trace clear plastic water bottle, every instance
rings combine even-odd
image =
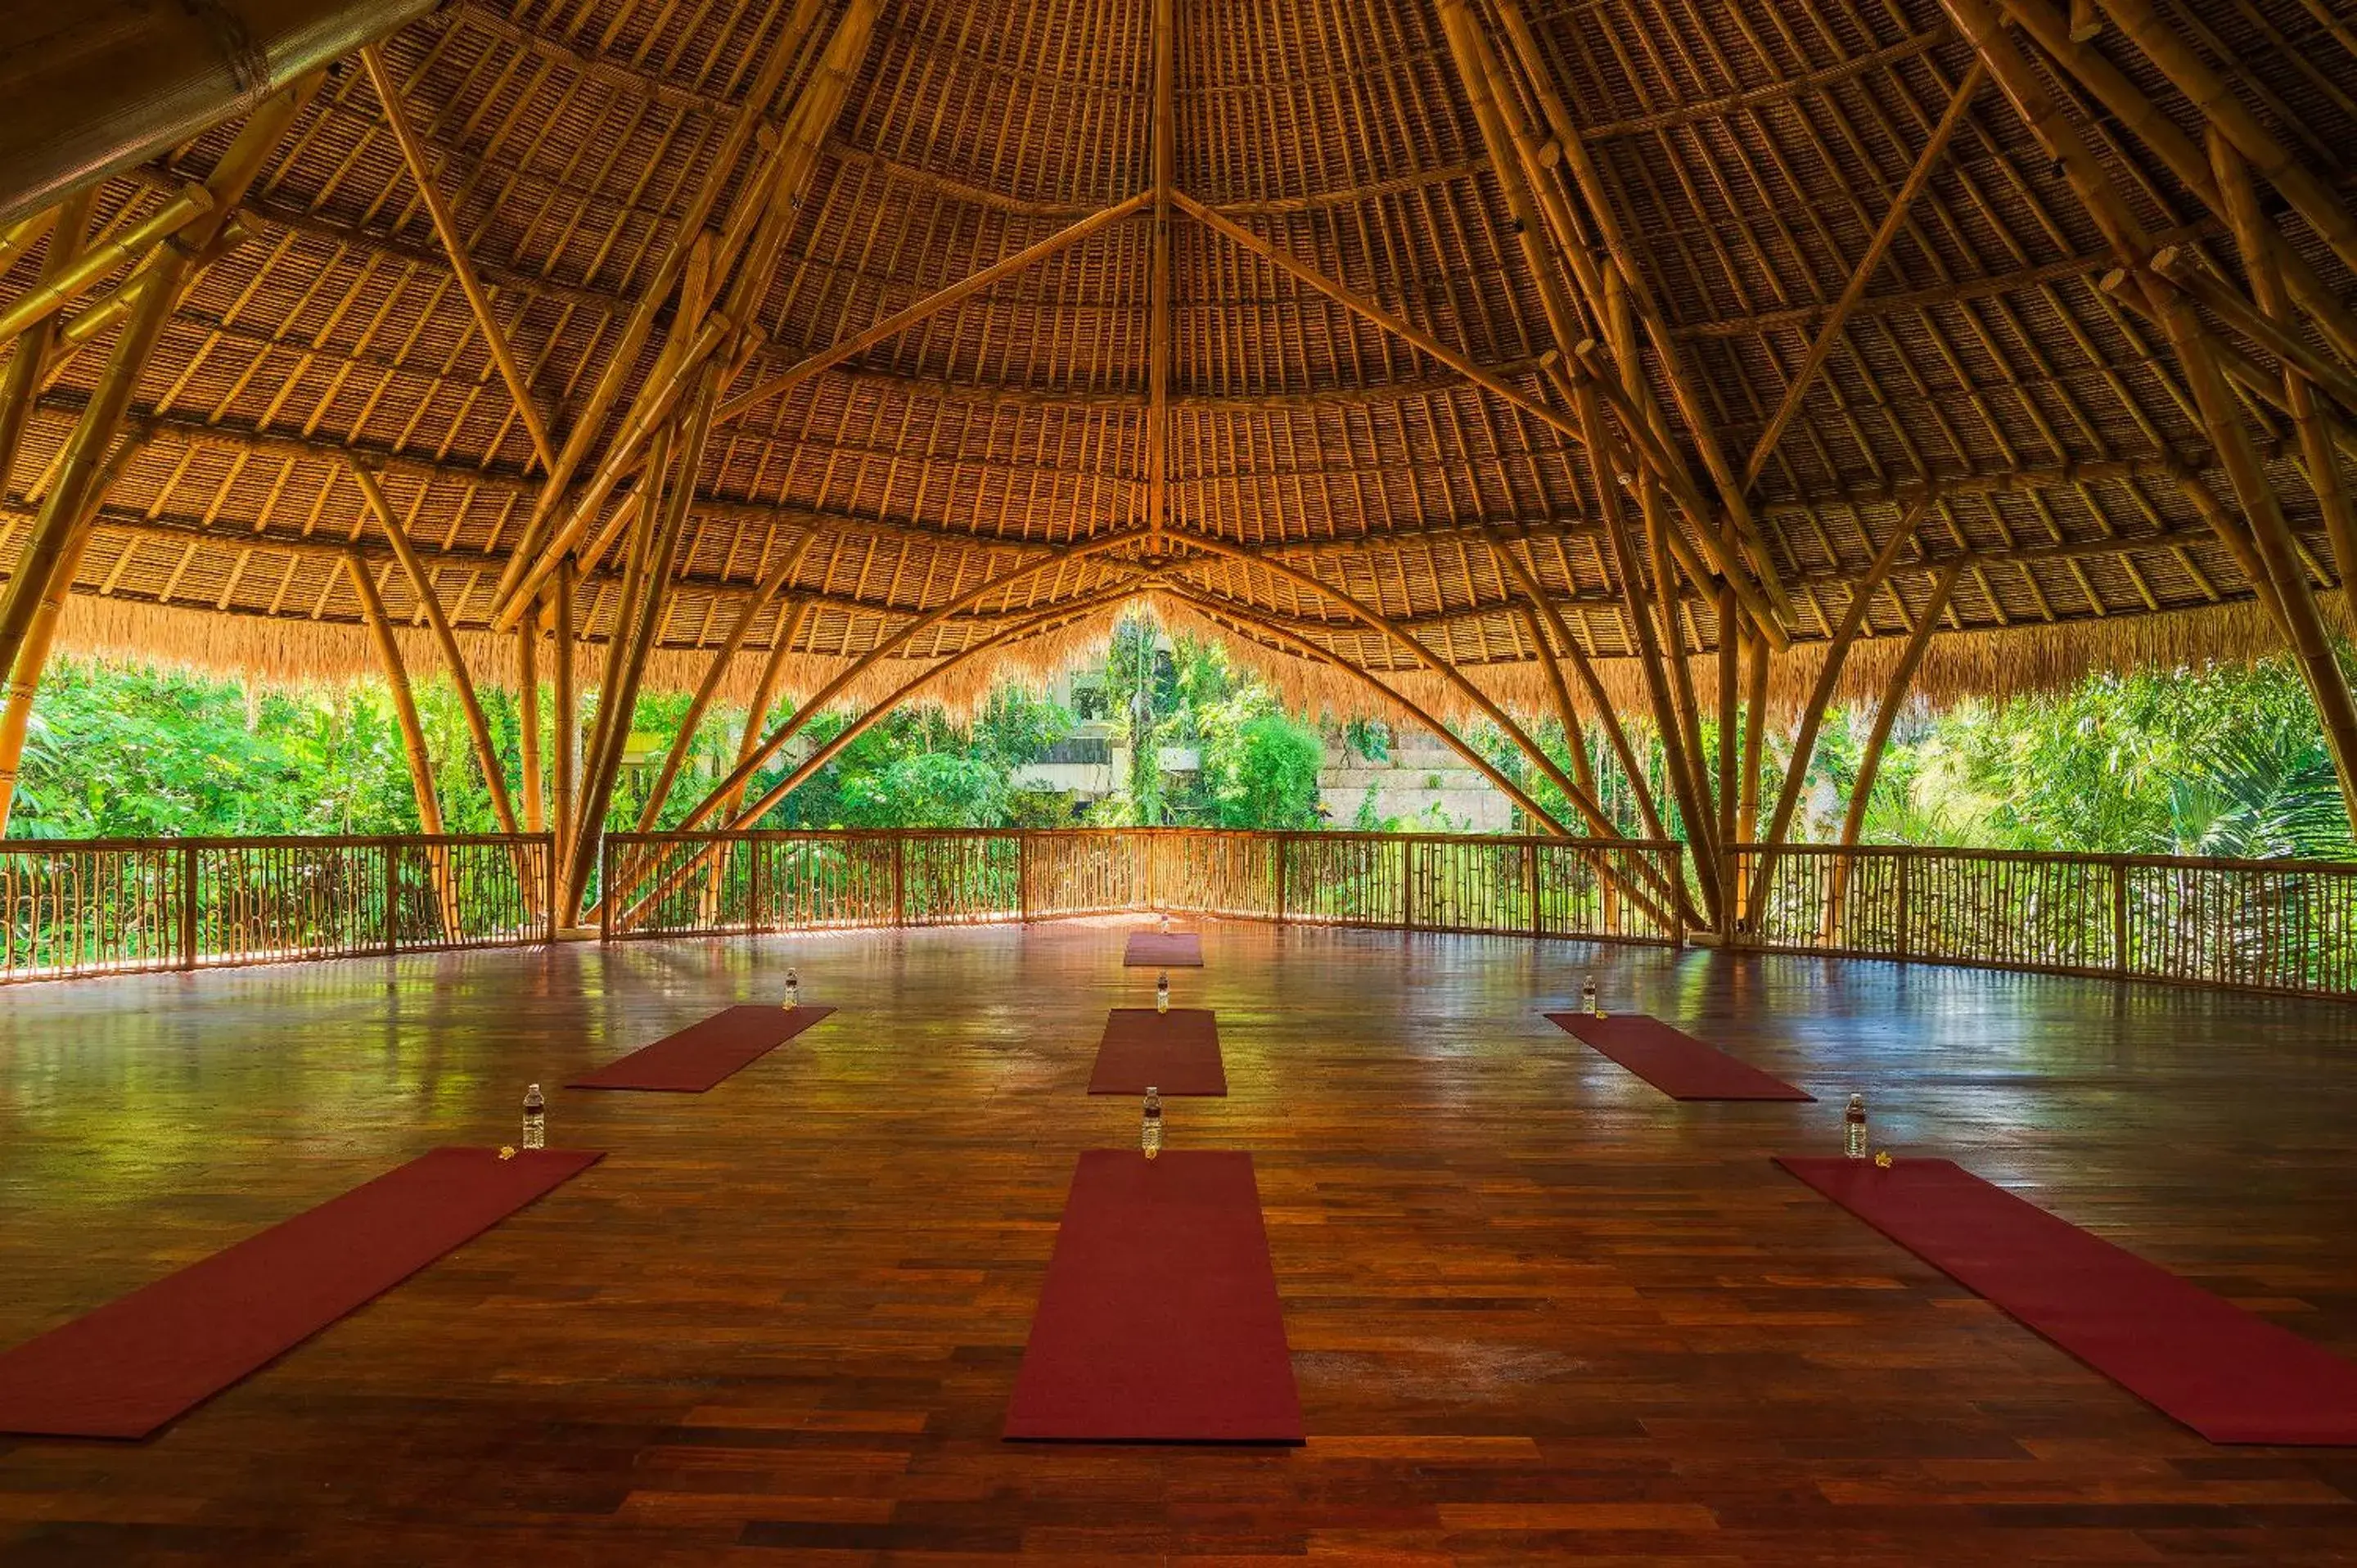
[[[790,968],[784,979],[784,994],[783,1006],[790,1010],[800,1006],[800,983],[797,972]]]
[[[1157,1013],[1166,1014],[1169,1011],[1170,998],[1169,978],[1167,972],[1157,972],[1156,993],[1156,1005]]]
[[[1144,1099],[1140,1147],[1145,1158],[1150,1162],[1157,1158],[1161,1150],[1163,1134],[1163,1112],[1157,1087],[1148,1087]]]
[[[1599,1019],[1605,1015],[1599,1002],[1598,990],[1595,977],[1591,973],[1584,981],[1581,996],[1583,1009]]]
[[[1847,1159],[1862,1161],[1867,1158],[1868,1138],[1866,1103],[1862,1094],[1853,1094],[1849,1099],[1845,1113],[1845,1155]]]
[[[1162,934],[1167,935],[1170,933],[1171,923],[1169,915],[1166,912],[1160,915],[1159,921],[1159,929]]]
[[[540,1149],[545,1147],[545,1101],[540,1085],[530,1084],[523,1101],[522,1146],[526,1149]]]

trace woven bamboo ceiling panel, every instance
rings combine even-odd
[[[1612,660],[1636,651],[1630,591],[1677,586],[1683,648],[1717,648],[1723,609],[1799,647],[1829,639],[1887,545],[1893,564],[1866,613],[1867,635],[1903,636],[1953,565],[1940,624],[1954,633],[2060,628],[2252,601],[2247,510],[2166,324],[2128,278],[2118,232],[2022,112],[2024,81],[2078,140],[2151,263],[2186,274],[2182,301],[2233,390],[2255,469],[2314,585],[2337,585],[2341,564],[2303,451],[2301,418],[2346,449],[2348,238],[2330,233],[2357,146],[2357,38],[2330,0],[2163,0],[2104,7],[2020,0],[2000,35],[2026,76],[1989,72],[1968,35],[1986,0],[453,0],[328,73],[196,265],[129,397],[124,456],[74,578],[77,595],[217,613],[290,645],[364,617],[346,561],[357,552],[397,620],[423,615],[366,486],[372,478],[460,631],[502,628],[565,578],[585,638],[611,636],[633,559],[662,578],[656,647],[717,647],[748,605],[742,651],[935,658],[1149,593],[1276,648],[1375,670],[1527,663],[1544,635]],[[5,500],[10,562],[124,329],[117,282],[59,312]],[[236,120],[98,184],[86,243],[132,232],[223,160]],[[2218,177],[2212,118],[2129,14],[2168,31],[2299,168]],[[25,235],[0,281],[0,309],[35,295],[54,238]],[[488,305],[489,334],[402,145],[407,131]],[[2265,281],[2244,263],[2231,211],[2241,188],[2275,241]],[[651,497],[668,469],[694,487],[668,541]],[[2290,288],[2273,341],[2233,307]],[[2088,84],[2099,77],[2150,112],[2139,124]],[[1558,631],[1520,608],[1534,592],[1562,614]],[[511,351],[528,417],[492,350]]]

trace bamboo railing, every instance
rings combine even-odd
[[[1674,943],[1683,935],[1620,889],[1674,878],[1681,846],[1666,842],[1156,829],[1134,830],[664,832],[608,835],[603,870],[602,935],[630,937],[1033,919],[1147,909],[1353,926]]]
[[[549,940],[553,851],[549,834],[416,837],[314,837],[0,841],[0,983],[450,948],[511,945]]]
[[[1735,944],[1764,950],[1816,952],[2313,994],[2357,995],[2357,864],[1790,843],[1770,853],[1756,844],[1729,846],[1731,884],[1747,887],[1762,873],[1768,877],[1751,929],[1736,932]]]

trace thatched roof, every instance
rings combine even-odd
[[[1171,0],[1168,312],[1157,308],[1156,0],[888,0],[866,27],[860,0],[456,0],[386,38],[381,53],[552,440],[562,445],[707,183],[713,235],[856,22],[865,33],[817,145],[697,476],[650,681],[692,682],[748,593],[811,541],[744,639],[745,676],[785,633],[808,680],[1002,574],[1118,534],[1140,541],[1047,564],[910,639],[894,664],[956,653],[1033,611],[1134,584],[1175,617],[1261,639],[1275,668],[1312,669],[1264,626],[1378,672],[1413,669],[1407,648],[1305,580],[1331,585],[1500,693],[1544,695],[1504,543],[1625,692],[1631,634],[1589,454],[1580,440],[1544,291],[1569,293],[1577,325],[1609,338],[1564,272],[1538,277],[1436,5]],[[1995,86],[1975,92],[1753,485],[1716,482],[1705,445],[1742,468],[1975,58],[1938,0],[1483,0],[1467,11],[1591,259],[1606,251],[1591,197],[1603,192],[1681,366],[1648,338],[1631,353],[1669,447],[1714,505],[1738,491],[1793,647],[1779,692],[1803,685],[1856,580],[1918,501],[1930,502],[1867,625],[1895,644],[1945,564],[1967,554],[1925,678],[1951,692],[2144,655],[2248,650],[2272,637],[2186,481],[2235,503],[2162,329],[2101,284],[2117,257],[2080,195]],[[241,207],[246,238],[198,274],[131,398],[140,448],[112,488],[78,577],[67,639],[287,673],[339,674],[370,657],[344,552],[366,553],[396,619],[419,616],[350,465],[373,468],[462,635],[490,628],[502,570],[533,518],[544,475],[367,70],[348,64],[310,101]],[[2357,38],[2315,0],[2239,0],[2176,9],[2172,24],[2232,80],[2242,105],[2337,193],[2357,139]],[[2029,57],[2156,242],[2192,246],[2235,288],[2245,280],[2228,226],[2155,148],[2032,47]],[[48,372],[5,503],[0,564],[11,561],[117,329],[104,325]],[[2288,418],[2249,397],[2253,440],[2319,583],[2339,572]],[[135,224],[221,157],[233,120],[102,183],[98,231]],[[812,372],[805,361],[942,289],[1143,193],[1134,209],[919,322]],[[2203,113],[2115,23],[2085,44],[2197,145]],[[2272,223],[2328,292],[2347,295],[2352,276],[2308,220],[2264,188]],[[659,377],[670,299],[572,481],[595,473],[637,390]],[[585,565],[581,625],[604,639],[622,585],[619,539]],[[1263,254],[1265,245],[1401,321],[1391,331]],[[0,281],[0,309],[34,286],[46,243],[27,244]],[[2276,375],[2267,347],[2204,310],[2229,352]],[[1598,184],[1584,189],[1548,121],[1567,113]],[[1717,606],[1688,600],[1689,650],[1718,646]],[[584,553],[622,510],[629,477],[586,521]],[[747,115],[758,131],[731,169],[714,157]],[[1688,553],[1721,547],[1664,502]],[[779,59],[776,93],[747,99]]]

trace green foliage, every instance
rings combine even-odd
[[[1323,759],[1323,746],[1317,734],[1281,713],[1268,712],[1253,716],[1235,727],[1233,742],[1206,752],[1204,771],[1216,822],[1222,827],[1303,830],[1317,826],[1318,777]]]

